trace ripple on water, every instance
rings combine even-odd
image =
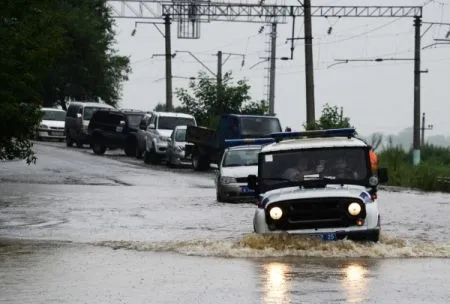
[[[159,242],[155,243],[128,241],[106,241],[94,243],[93,245],[109,247],[113,249],[123,249],[141,251],[170,252],[196,256],[208,256],[242,258],[261,257],[283,257],[287,256],[333,258],[346,258],[350,257],[371,258],[418,258],[427,257],[450,258],[450,245],[439,244],[423,241],[414,241],[399,239],[382,233],[379,243],[367,243],[344,240],[329,242],[323,242],[319,240],[285,234],[265,235],[250,234],[236,240],[196,240]]]

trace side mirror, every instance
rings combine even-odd
[[[82,117],[81,113],[77,113],[76,116],[77,118],[81,118]]]
[[[252,190],[256,190],[257,184],[257,176],[255,175],[248,175],[247,180],[247,187]]]
[[[151,129],[155,129],[155,123],[154,125],[153,123],[149,125],[150,130]]]
[[[377,172],[379,183],[384,183],[388,182],[388,172],[387,168],[379,168],[377,171]]]

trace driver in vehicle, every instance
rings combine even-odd
[[[308,160],[309,159],[303,158],[299,158],[297,164],[293,167],[288,168],[283,174],[282,177],[288,180],[293,181],[300,181],[304,180],[305,175],[308,176],[306,175],[316,174],[315,170],[313,170],[309,169]]]

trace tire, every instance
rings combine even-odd
[[[97,155],[103,155],[105,153],[106,149],[106,147],[102,145],[97,142],[94,142],[92,145],[93,152]]]
[[[202,158],[200,154],[198,152],[194,152],[192,156],[192,168],[196,171],[204,171],[208,169],[209,167],[209,160],[205,160],[205,158]]]
[[[149,153],[150,155],[150,162],[155,165],[160,164],[160,160],[161,161],[159,156],[156,152],[154,148],[152,146],[152,148]]]
[[[140,150],[138,145],[136,145],[136,149],[135,156],[137,159],[141,159],[142,157],[142,152]]]
[[[129,138],[127,141],[125,148],[125,152],[126,156],[131,157],[136,157],[137,149],[137,143],[135,138]]]
[[[145,150],[144,153],[144,157],[143,155],[144,161],[145,164],[150,164],[151,162],[151,160],[149,152]]]
[[[220,194],[218,187],[216,187],[216,201],[220,203],[226,202],[225,201],[221,195]]]
[[[73,141],[69,134],[67,132],[66,139],[66,146],[68,147],[72,147],[73,145]]]

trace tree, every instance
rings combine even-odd
[[[214,128],[217,124],[220,115],[225,113],[248,114],[259,114],[263,115],[267,113],[267,108],[264,103],[260,104],[251,100],[249,93],[250,86],[243,80],[238,81],[234,85],[232,76],[230,72],[224,74],[220,88],[217,85],[215,80],[208,77],[205,72],[199,72],[197,79],[190,82],[189,89],[179,88],[175,91],[176,95],[188,113],[193,115],[196,119],[198,124],[209,127]],[[192,94],[188,91],[192,91]]]
[[[153,111],[158,112],[167,112],[166,109],[166,104],[162,103],[158,103],[153,110]],[[182,113],[186,113],[188,112],[186,108],[182,106],[177,106],[172,109],[173,112]]]
[[[57,55],[63,49],[63,42],[61,36],[63,31],[55,22],[58,17],[52,9],[52,0],[24,0],[6,1],[2,0],[0,4],[2,8],[0,12],[0,81],[1,85],[0,92],[0,160],[19,158],[26,159],[28,163],[35,161],[35,158],[30,140],[34,136],[36,127],[40,122],[41,114],[38,110],[42,102],[41,90],[42,86],[42,80],[49,71],[48,67],[53,64]]]
[[[122,81],[127,80],[130,71],[129,58],[124,56],[118,56],[113,48],[114,41],[113,20],[110,16],[110,12],[106,5],[106,0],[67,0],[63,1],[54,1],[53,8],[58,16],[56,24],[64,29],[64,49],[50,68],[50,71],[44,81],[43,88],[44,106],[52,106],[58,103],[65,109],[66,99],[85,100],[95,101],[99,98],[111,105],[116,106],[119,100],[122,87]]]
[[[329,104],[325,104],[322,110],[322,114],[320,118],[314,122],[309,124],[305,122],[304,126],[306,130],[320,130],[327,129],[346,128],[351,128],[350,122],[350,118],[343,116],[343,112],[341,107],[341,114],[337,106],[330,106]]]

